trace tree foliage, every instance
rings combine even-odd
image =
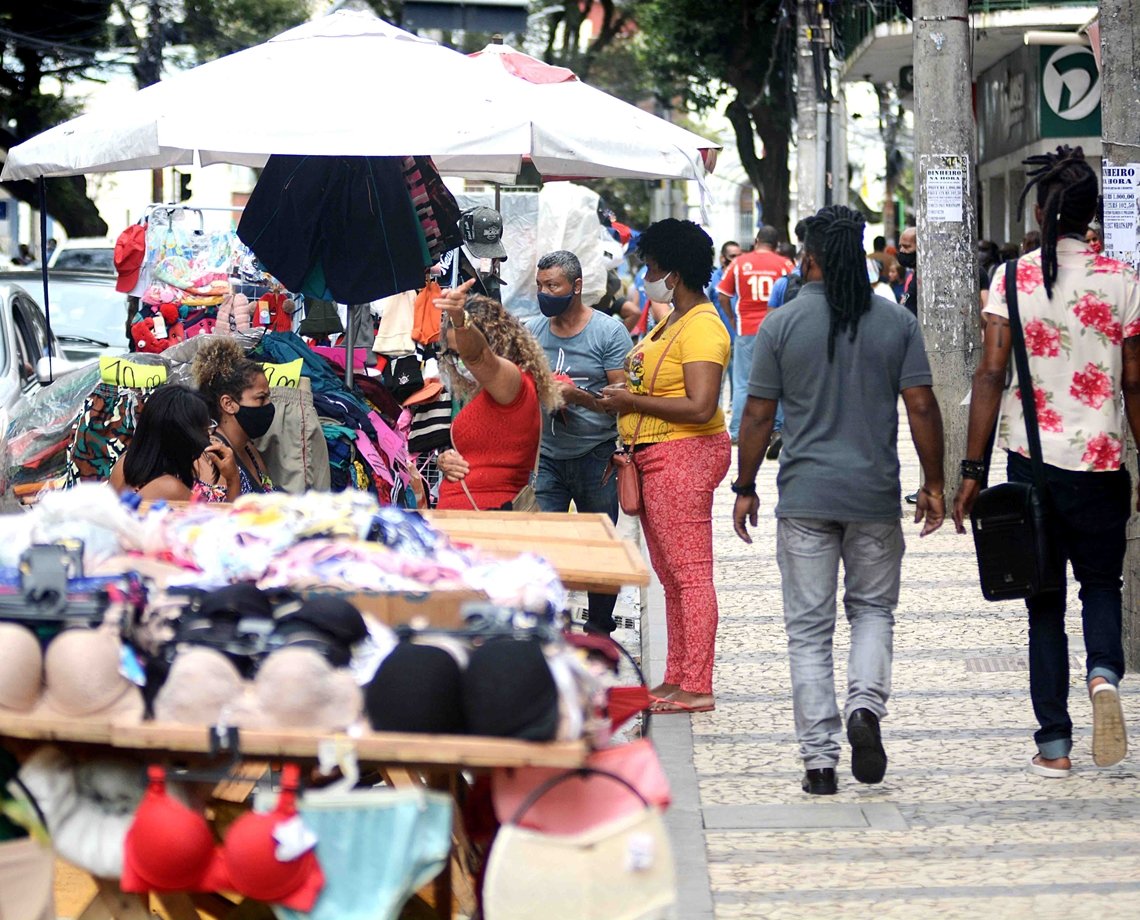
[[[637,21],[645,40],[644,58],[662,93],[692,104],[698,111],[712,109],[727,95],[731,97],[725,113],[733,126],[740,158],[762,205],[765,221],[786,233],[790,203],[788,159],[795,108],[795,4],[789,0],[722,0],[714,4],[703,0],[645,0],[638,8]],[[760,150],[756,143],[757,135],[763,144]]]
[[[112,0],[55,0],[50,5],[29,1],[6,4],[0,11],[0,146],[5,150],[73,116],[77,108],[56,90],[56,79],[62,84],[91,70],[98,54],[108,47],[110,34],[106,22]],[[87,196],[83,177],[50,180],[47,184],[48,210],[62,224],[69,235],[102,235],[108,228]],[[4,188],[19,200],[38,206],[39,196],[35,182],[4,182]]]

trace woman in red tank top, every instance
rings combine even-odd
[[[549,411],[558,408],[562,401],[543,349],[519,321],[498,302],[488,297],[466,295],[474,281],[469,281],[447,292],[434,303],[444,311],[440,335],[445,347],[440,356],[441,374],[450,393],[461,401],[468,400],[451,424],[452,448],[441,453],[437,464],[444,475],[437,507],[441,509],[496,510],[505,507],[528,482],[539,449],[543,406]]]

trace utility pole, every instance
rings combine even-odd
[[[919,317],[932,370],[935,392],[945,421],[946,494],[957,489],[957,462],[966,456],[967,408],[960,405],[970,386],[980,344],[976,211],[974,195],[977,141],[972,104],[972,45],[967,0],[916,0],[913,24],[915,87],[914,91],[919,298]]]
[[[1140,60],[1140,22],[1133,0],[1101,0],[1099,18],[1103,156],[1105,165],[1120,166],[1140,162]],[[1126,664],[1131,670],[1140,667],[1140,525],[1134,517],[1129,526],[1127,550],[1124,569],[1124,606],[1123,627]],[[1136,446],[1129,437],[1129,468],[1136,469]]]
[[[820,145],[826,143],[825,131],[821,129],[820,102],[815,45],[818,37],[818,0],[799,0],[797,12],[797,118],[797,212],[800,220],[816,212],[823,205],[822,184],[825,179],[826,168],[825,157],[821,156]]]

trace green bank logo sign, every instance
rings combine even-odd
[[[1046,103],[1057,116],[1068,121],[1077,121],[1091,114],[1099,105],[1101,97],[1101,83],[1094,56],[1089,49],[1079,46],[1065,46],[1053,52],[1046,62],[1043,72],[1043,92]]]
[[[1102,87],[1099,73],[1094,56],[1089,48],[1081,46],[1042,47],[1041,70],[1041,108],[1042,136],[1075,136],[1100,133],[1100,107]]]

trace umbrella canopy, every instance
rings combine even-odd
[[[548,64],[505,45],[490,45],[471,56],[488,71],[509,75],[526,104],[525,114],[530,123],[531,145],[527,155],[544,178],[686,178],[699,180],[714,168],[719,145],[585,83],[569,69]]]
[[[504,82],[486,79],[482,68],[462,54],[394,27],[368,12],[340,11],[285,32],[264,43],[180,73],[135,93],[128,102],[78,117],[10,149],[1,178],[9,180],[178,165],[224,163],[261,167],[270,154],[391,156],[430,155],[442,159],[459,154],[479,168],[497,173],[515,173],[529,144],[529,126]]]
[[[260,45],[199,66],[135,93],[128,102],[80,116],[10,149],[1,177],[6,180],[182,165],[224,163],[261,167],[271,154],[362,156],[429,155],[443,174],[504,181],[514,180],[525,157],[546,177],[700,178],[713,161],[717,145],[578,81],[571,71],[552,67],[509,48],[494,46],[472,58],[392,26],[368,12],[340,11],[288,31]]]

